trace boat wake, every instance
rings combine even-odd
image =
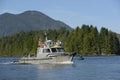
[[[7,61],[3,62],[5,61],[1,62],[0,63],[1,64],[73,64],[74,62],[73,61],[69,61],[57,62],[47,62],[43,63],[45,62],[41,63],[43,62],[39,63],[19,63],[18,61],[18,63],[15,61],[13,61],[9,62],[11,61],[5,62]]]
[[[13,62],[1,62],[0,64],[13,64]]]

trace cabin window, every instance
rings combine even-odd
[[[64,52],[64,49],[62,48],[57,48],[57,52]]]
[[[57,52],[56,48],[51,48],[52,52]]]
[[[43,49],[43,53],[50,53],[50,49]]]
[[[62,48],[51,48],[52,52],[64,52],[64,49]]]

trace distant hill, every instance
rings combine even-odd
[[[16,14],[6,13],[0,15],[0,37],[9,35],[22,31],[38,30],[53,29],[58,29],[62,27],[66,27],[66,29],[70,29],[68,30],[72,29],[71,27],[64,23],[60,21],[55,20],[40,12],[36,11],[26,11],[20,14]]]

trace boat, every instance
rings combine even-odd
[[[46,40],[44,43],[40,38],[38,44],[37,52],[36,56],[31,57],[30,55],[26,57],[22,57],[20,60],[12,62],[15,64],[33,64],[48,63],[56,63],[54,64],[58,63],[56,64],[67,63],[73,63],[73,58],[76,54],[76,52],[71,52],[73,53],[67,52],[65,51],[62,45],[62,43],[59,39],[57,42],[51,41],[53,40],[48,40],[46,36]]]
[[[84,60],[84,57],[81,55],[77,55],[79,56],[79,60]]]

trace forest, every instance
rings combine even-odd
[[[37,50],[38,44],[38,42],[39,38],[43,40],[45,40],[45,37],[44,32],[47,32],[48,36],[48,39],[50,39],[54,41],[61,40],[63,42],[63,46],[65,50],[65,51],[70,52],[77,52],[79,54],[87,56],[100,55],[120,55],[120,42],[118,38],[116,33],[111,31],[104,27],[103,27],[98,31],[97,27],[96,27],[92,25],[81,25],[83,26],[79,26],[74,29],[70,30],[68,30],[64,27],[59,28],[61,29],[56,29],[40,30],[36,31],[20,32],[13,35],[0,38],[0,56],[7,56],[11,57],[20,56],[24,56],[29,54],[31,55],[35,55]]]

